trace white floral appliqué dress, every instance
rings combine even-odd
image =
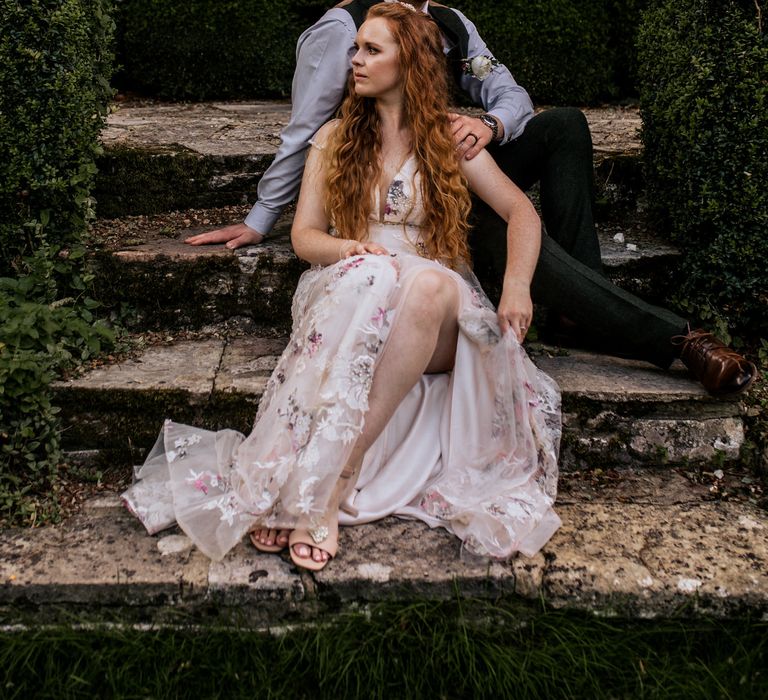
[[[561,524],[553,509],[557,483],[560,430],[560,395],[556,384],[533,365],[511,332],[501,337],[496,314],[471,273],[464,276],[420,255],[419,222],[422,215],[415,158],[410,158],[392,181],[383,210],[375,192],[368,236],[392,254],[355,256],[327,267],[314,267],[302,274],[292,304],[293,325],[290,340],[270,378],[249,437],[231,430],[213,432],[167,421],[145,464],[136,468],[136,481],[123,495],[124,502],[152,534],[176,522],[206,555],[219,560],[254,527],[286,528],[322,521],[332,489],[363,426],[373,376],[412,280],[423,270],[436,269],[455,280],[460,292],[459,336],[454,371],[424,376],[411,390],[365,458],[356,486],[347,500],[359,514],[340,513],[341,525],[352,525],[392,515],[415,518],[455,533],[471,553],[499,558],[538,552]]]

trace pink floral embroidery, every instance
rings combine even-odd
[[[308,353],[310,357],[314,357],[314,356],[322,344],[323,335],[315,330],[313,330],[308,337],[308,341],[309,345],[308,349]]]
[[[387,312],[383,307],[379,307],[375,315],[371,317],[371,321],[376,327],[381,328],[384,324],[386,320],[387,316]]]
[[[343,264],[338,272],[338,276],[339,278],[345,275],[348,271],[356,268],[360,266],[365,261],[364,257],[356,257],[348,260]]]

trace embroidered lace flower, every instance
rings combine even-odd
[[[494,57],[487,55],[479,55],[472,58],[467,58],[462,60],[462,70],[464,74],[471,75],[481,81],[483,81],[490,75],[494,68],[500,65],[500,62]]]
[[[394,180],[391,185],[387,193],[387,198],[384,210],[385,216],[398,216],[401,212],[401,208],[403,204],[409,203],[409,199],[405,191],[404,182],[401,180]]]

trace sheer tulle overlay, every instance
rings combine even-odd
[[[500,336],[496,314],[471,273],[462,276],[435,261],[420,256],[418,178],[410,158],[390,186],[381,218],[369,221],[369,238],[383,245],[391,254],[356,256],[327,267],[313,267],[301,276],[292,304],[293,327],[290,341],[269,381],[249,437],[230,430],[212,432],[167,421],[145,464],[137,468],[135,483],[123,495],[124,502],[152,534],[176,522],[207,556],[219,560],[254,527],[286,528],[323,522],[333,489],[363,426],[374,371],[398,322],[398,313],[414,279],[423,270],[437,270],[455,280],[460,292],[459,337],[454,371],[445,374],[425,375],[408,394],[366,456],[359,479],[348,500],[359,513],[354,517],[341,512],[340,522],[348,526],[392,515],[416,518],[456,533],[470,553],[498,558],[537,552],[561,524],[553,509],[557,485],[557,459],[560,435],[560,396],[556,384],[534,366],[511,333]]]

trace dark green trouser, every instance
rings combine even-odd
[[[685,331],[686,320],[667,310],[648,304],[612,284],[603,276],[599,247],[592,217],[592,191],[593,183],[592,144],[586,120],[578,109],[558,108],[540,113],[530,120],[521,136],[511,143],[491,149],[492,154],[503,171],[524,191],[540,181],[542,215],[546,232],[542,238],[542,247],[532,286],[533,300],[563,314],[594,336],[595,341],[618,352],[651,362],[661,367],[668,367],[676,355],[670,338]],[[489,268],[495,276],[503,275],[506,246],[506,225],[496,214],[480,202],[476,207],[474,228],[470,238],[473,252],[481,267]]]

